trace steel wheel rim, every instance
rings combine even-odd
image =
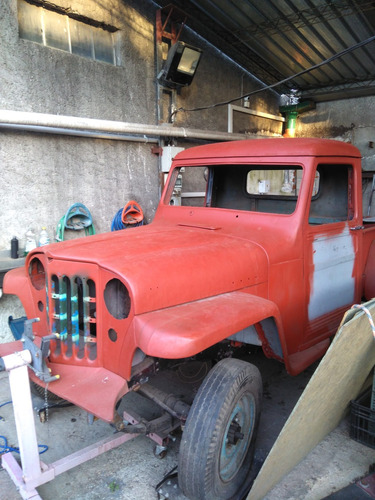
[[[247,453],[251,440],[254,428],[256,410],[255,400],[252,394],[247,393],[242,396],[235,404],[229,417],[222,442],[219,464],[219,474],[222,481],[227,482],[231,480],[236,474],[241,466]],[[243,439],[239,439],[234,443],[230,443],[231,425],[240,425],[240,432],[244,435]]]

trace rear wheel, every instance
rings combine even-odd
[[[254,443],[260,412],[262,383],[259,371],[255,366],[237,359],[225,359],[216,364],[204,380],[195,398],[187,419],[180,446],[178,473],[180,488],[188,498],[200,500],[219,500],[240,499],[249,489],[251,479],[249,474],[254,452]]]

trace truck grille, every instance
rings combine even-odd
[[[59,334],[59,340],[56,341],[56,346],[53,353],[56,356],[62,355],[69,358],[74,357],[80,359],[87,358],[91,360],[95,360],[97,355],[96,342],[96,288],[95,283],[92,279],[74,276],[74,277],[51,275],[51,282],[50,308],[49,315],[52,327],[52,332]]]

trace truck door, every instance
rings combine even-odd
[[[359,255],[359,239],[362,233],[358,215],[355,210],[355,194],[353,169],[351,165],[323,163],[317,166],[313,191],[310,206],[305,243],[305,269],[307,300],[307,323],[305,331],[305,342],[311,345],[335,333],[343,314],[347,308],[360,299],[359,294],[359,273],[355,255]]]

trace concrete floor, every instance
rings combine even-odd
[[[153,455],[153,443],[143,435],[132,440],[59,476],[49,483],[39,487],[38,491],[43,500],[99,500],[103,499],[126,500],[150,500],[159,498],[155,487],[177,464],[179,437],[170,446],[167,456],[161,460]],[[374,450],[349,439],[349,419],[344,419],[338,427],[323,441],[290,473],[267,495],[266,500],[317,500],[325,497],[367,474],[375,459]],[[289,377],[281,365],[256,353],[253,359],[263,373],[264,387],[263,408],[254,463],[254,474],[258,471],[277,436],[313,372],[314,366],[296,377]],[[48,451],[40,457],[44,462],[50,463],[112,434],[114,430],[107,424],[98,420],[89,426],[86,413],[75,406],[62,409],[49,411],[49,422],[41,423],[36,416],[35,423],[39,443],[48,445]],[[17,445],[12,404],[0,407],[0,435],[6,436],[10,445]],[[6,471],[0,470],[0,500],[16,500],[20,498]],[[10,400],[8,377],[6,373],[0,373],[0,404]],[[173,485],[173,479],[171,485],[161,487],[175,500],[187,500]],[[158,385],[171,384],[171,380],[163,375]]]

